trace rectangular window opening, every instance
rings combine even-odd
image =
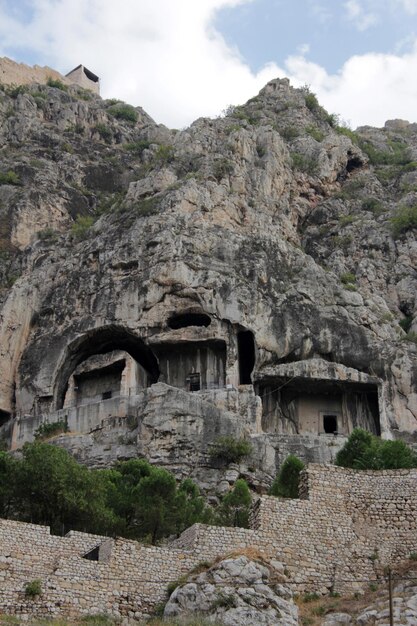
[[[323,428],[325,433],[328,434],[337,434],[338,431],[337,426],[337,416],[335,415],[323,415]]]
[[[190,392],[200,391],[201,387],[200,373],[190,373],[187,378],[189,383],[189,388]]]

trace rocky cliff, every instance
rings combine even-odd
[[[199,119],[181,132],[158,125],[142,110],[116,101],[106,101],[77,87],[36,85],[0,88],[0,244],[1,248],[0,401],[2,431],[11,446],[34,421],[56,420],[68,406],[77,407],[76,391],[89,381],[75,369],[93,356],[122,350],[142,372],[141,386],[125,393],[136,397],[130,411],[105,411],[97,423],[77,421],[78,434],[60,442],[82,455],[89,441],[92,464],[139,453],[175,468],[206,464],[208,447],[222,433],[252,438],[251,471],[270,478],[285,452],[296,449],[308,460],[330,460],[335,444],[358,425],[388,437],[414,437],[417,417],[416,275],[417,125],[395,119],[380,129],[365,127],[353,132],[339,125],[307,89],[295,90],[286,79],[271,81],[257,96],[216,119]],[[67,391],[73,389],[72,405]]]

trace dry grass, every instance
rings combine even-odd
[[[374,585],[372,583],[368,588],[364,589],[363,593],[337,597],[331,596],[324,596],[310,600],[309,597],[313,594],[301,594],[296,599],[299,611],[299,616],[300,626],[320,626],[323,620],[323,616],[334,612],[347,613],[353,616],[357,616],[364,612],[369,606],[379,602],[388,604],[388,585],[387,581],[382,581]],[[394,568],[392,573],[393,579],[393,587],[395,588],[396,580],[400,579],[405,579],[417,576],[417,565],[415,560],[411,559]]]

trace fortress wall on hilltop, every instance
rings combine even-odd
[[[186,530],[176,542],[157,548],[124,539],[112,539],[76,532],[63,537],[51,536],[47,527],[0,519],[0,611],[21,616],[77,616],[96,612],[125,617],[140,617],[152,611],[158,603],[165,601],[167,585],[188,572],[197,565],[223,555],[248,550],[253,554],[260,553],[266,560],[282,562],[288,572],[294,591],[349,592],[359,589],[381,576],[386,566],[394,566],[417,551],[417,470],[354,471],[330,466],[310,465],[303,477],[299,500],[286,500],[263,496],[255,503],[250,529],[216,527],[197,524]],[[42,585],[42,595],[33,599],[26,597],[24,590],[26,583],[39,578]]]
[[[18,63],[6,57],[0,58],[0,84],[13,85],[17,86],[34,83],[46,84],[49,79],[58,80],[69,85],[73,84],[71,80],[69,80],[56,71],[46,66],[42,67],[36,65],[32,67],[22,63]]]

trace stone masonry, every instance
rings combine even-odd
[[[106,613],[126,619],[148,615],[158,604],[166,600],[167,585],[187,573],[200,563],[210,561],[220,556],[250,550],[259,552],[265,560],[284,562],[293,591],[348,592],[360,589],[383,574],[385,566],[394,566],[417,551],[417,470],[354,471],[330,466],[310,465],[303,476],[299,500],[286,500],[263,496],[254,505],[250,529],[224,528],[197,524],[188,529],[175,541],[162,547],[154,547],[123,539],[113,539],[71,531],[66,537],[50,536],[49,528],[7,520],[0,520],[0,611],[21,616],[81,615],[95,613]],[[41,580],[42,594],[34,599],[25,596],[25,584],[36,579]],[[83,557],[94,551],[96,561]]]

